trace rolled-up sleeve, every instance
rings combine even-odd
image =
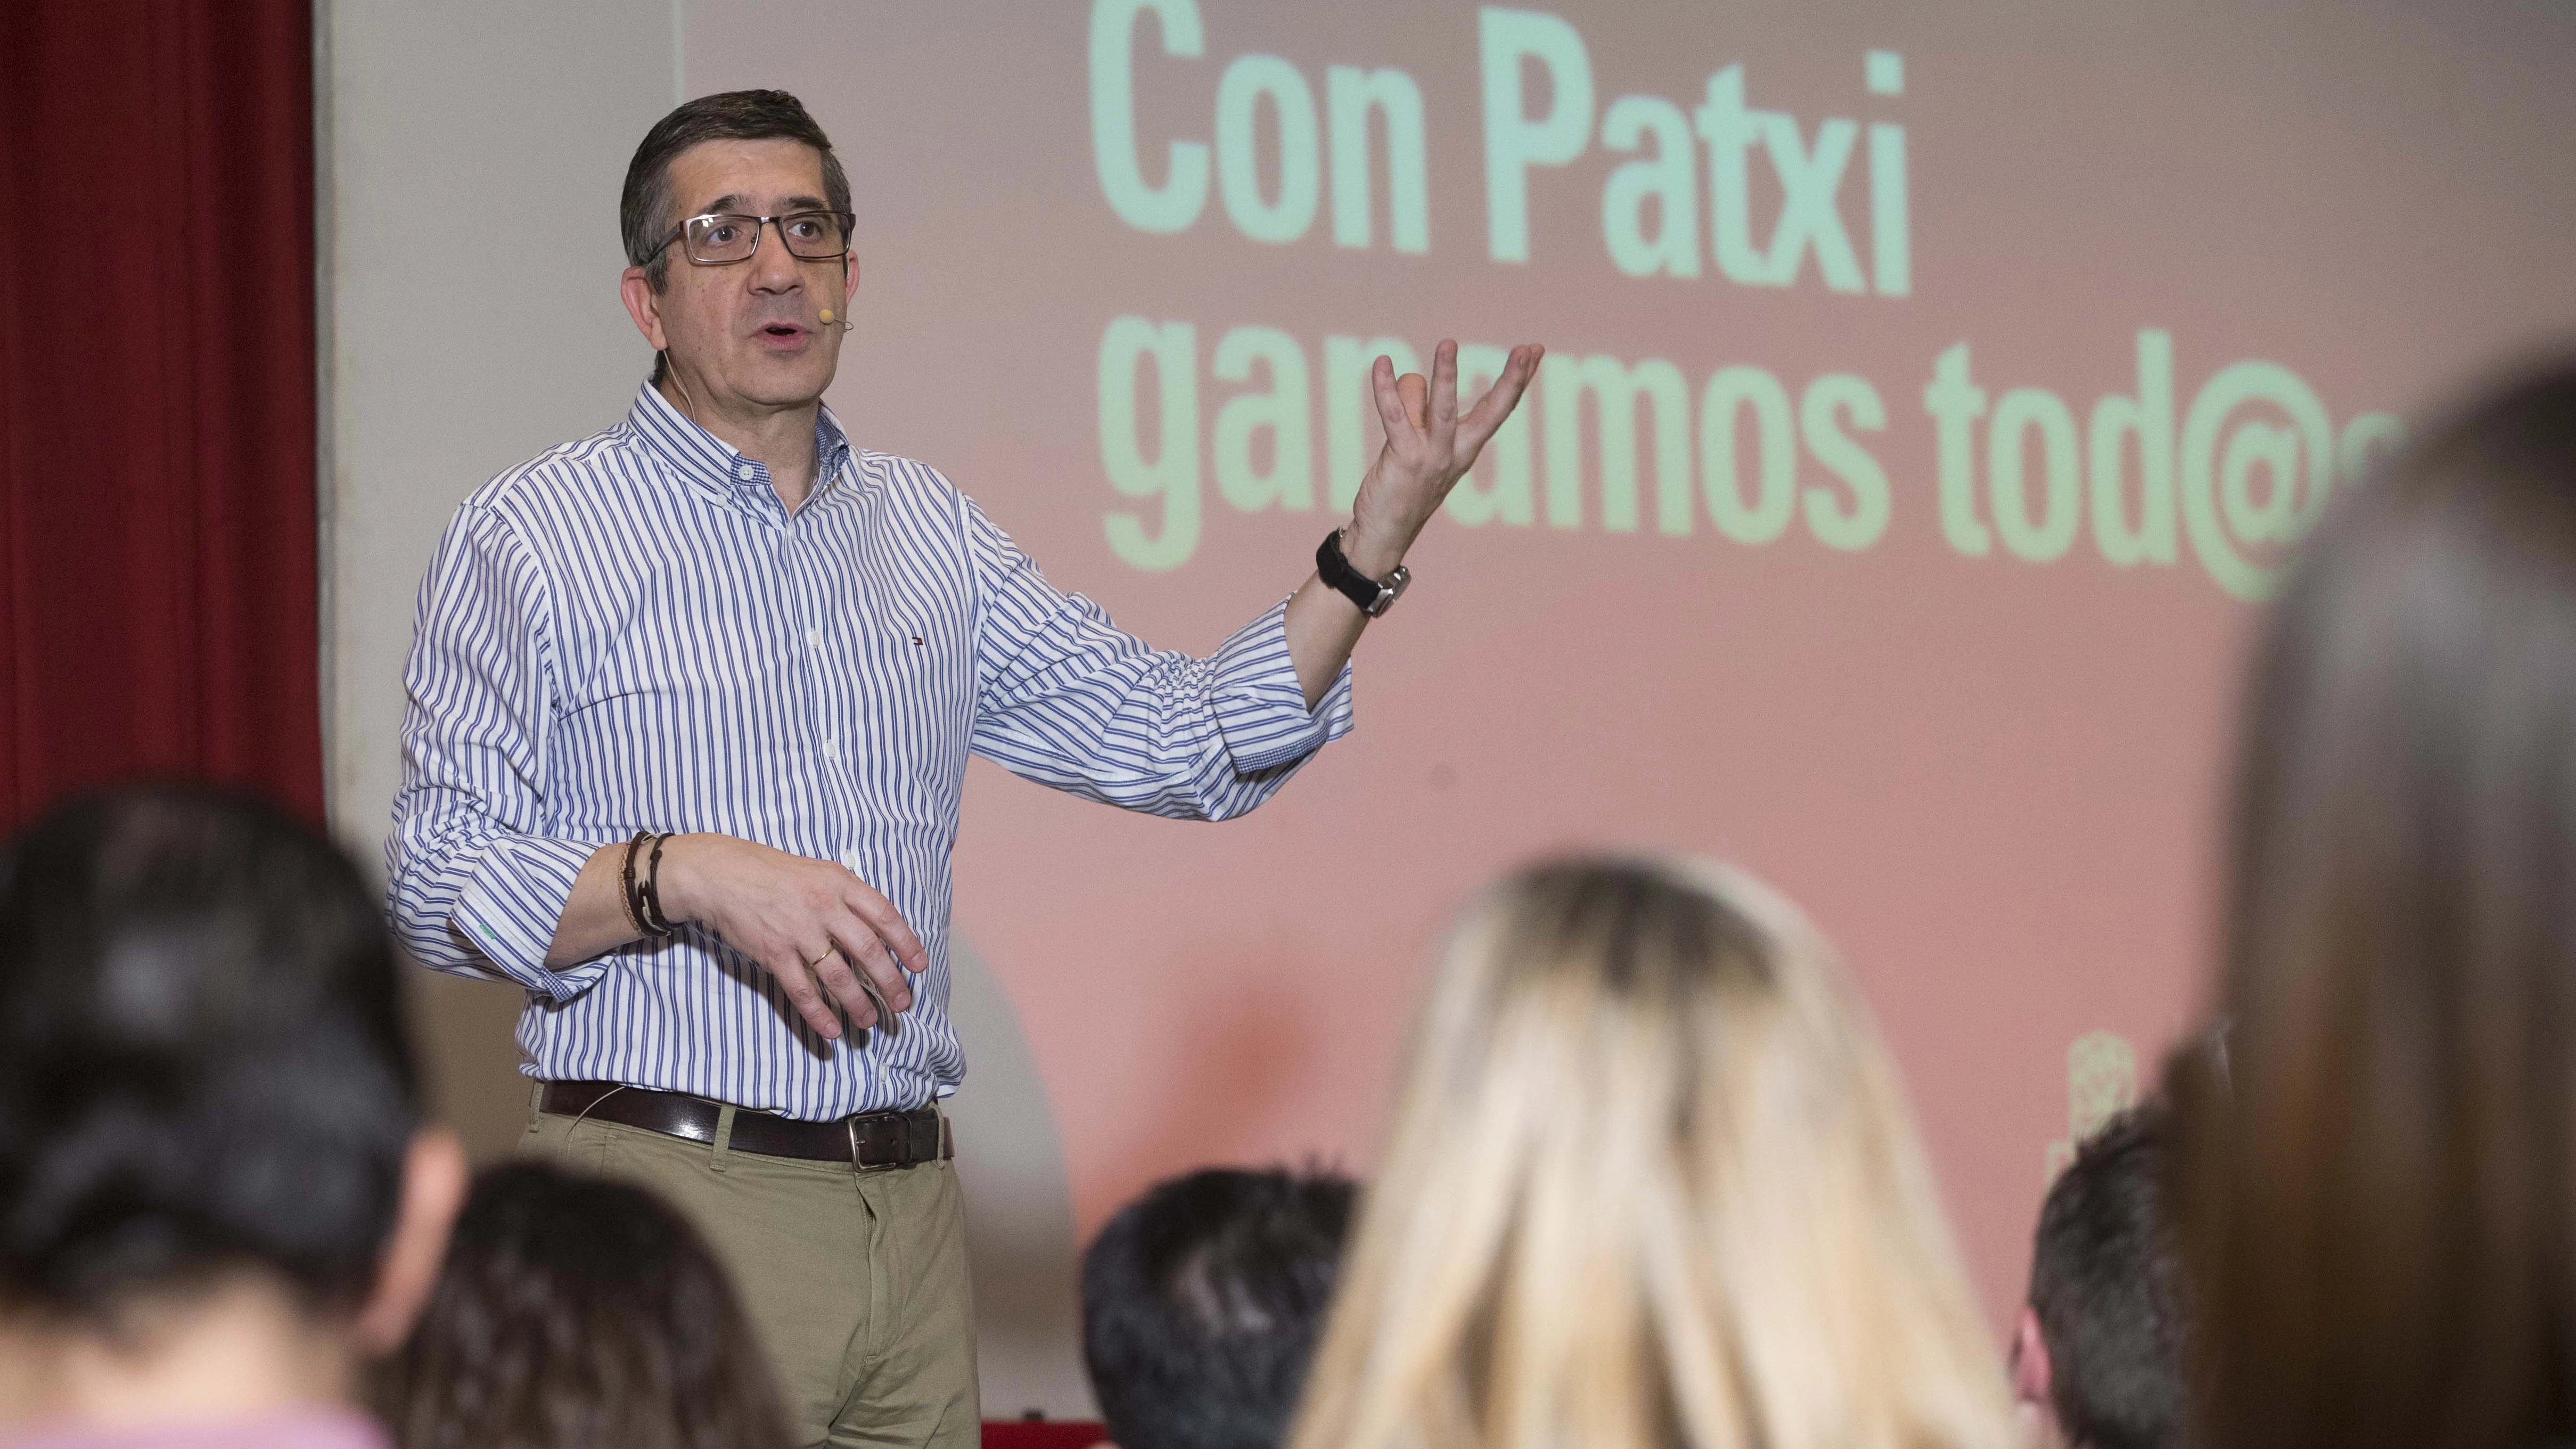
[[[447,972],[515,982],[561,1001],[577,995],[607,967],[605,957],[559,972],[544,963],[579,870],[599,845],[546,834],[545,748],[552,698],[546,579],[533,554],[500,517],[470,504],[451,522],[421,589],[406,676],[402,782],[386,847],[390,916],[401,942],[422,963]]]
[[[970,501],[964,505],[979,589],[974,750],[1026,778],[1121,807],[1177,818],[1222,819],[1244,813],[1268,798],[1322,745],[1349,732],[1352,722],[1351,674],[1347,665],[1315,708],[1308,709],[1285,638],[1285,599],[1235,633],[1208,659],[1153,649],[1122,631],[1089,599],[1056,591],[1023,552]]]

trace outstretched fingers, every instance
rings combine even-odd
[[[1386,437],[1391,445],[1420,430],[1414,409],[1407,407],[1407,399],[1399,386],[1391,359],[1381,354],[1373,364],[1371,374],[1372,396]]]
[[[1457,345],[1454,339],[1443,339],[1436,346],[1429,384],[1429,432],[1435,444],[1445,447],[1454,432],[1457,415]]]
[[[1471,455],[1479,451],[1510,415],[1532,381],[1545,349],[1541,344],[1526,344],[1512,348],[1502,373],[1458,424],[1456,441]]]

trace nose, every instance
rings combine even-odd
[[[774,243],[765,236],[749,261],[750,283],[753,290],[765,293],[785,293],[800,289],[802,282],[800,263],[788,249],[782,220],[773,218],[763,223],[764,227],[776,232]]]

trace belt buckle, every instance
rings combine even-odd
[[[910,1166],[909,1137],[909,1116],[898,1115],[894,1119],[903,1133],[901,1148],[894,1155],[893,1160],[872,1164],[862,1164],[860,1154],[856,1125],[857,1113],[843,1119],[850,1143],[851,1157],[854,1175],[865,1175],[884,1172]]]

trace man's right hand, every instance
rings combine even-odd
[[[697,833],[673,836],[664,846],[658,879],[658,898],[670,919],[695,921],[771,972],[807,1024],[826,1039],[843,1034],[835,1002],[854,1028],[876,1026],[878,1014],[855,972],[865,971],[894,1013],[907,1011],[914,998],[908,974],[927,970],[928,958],[920,940],[884,895],[839,864],[802,857],[725,834]]]

